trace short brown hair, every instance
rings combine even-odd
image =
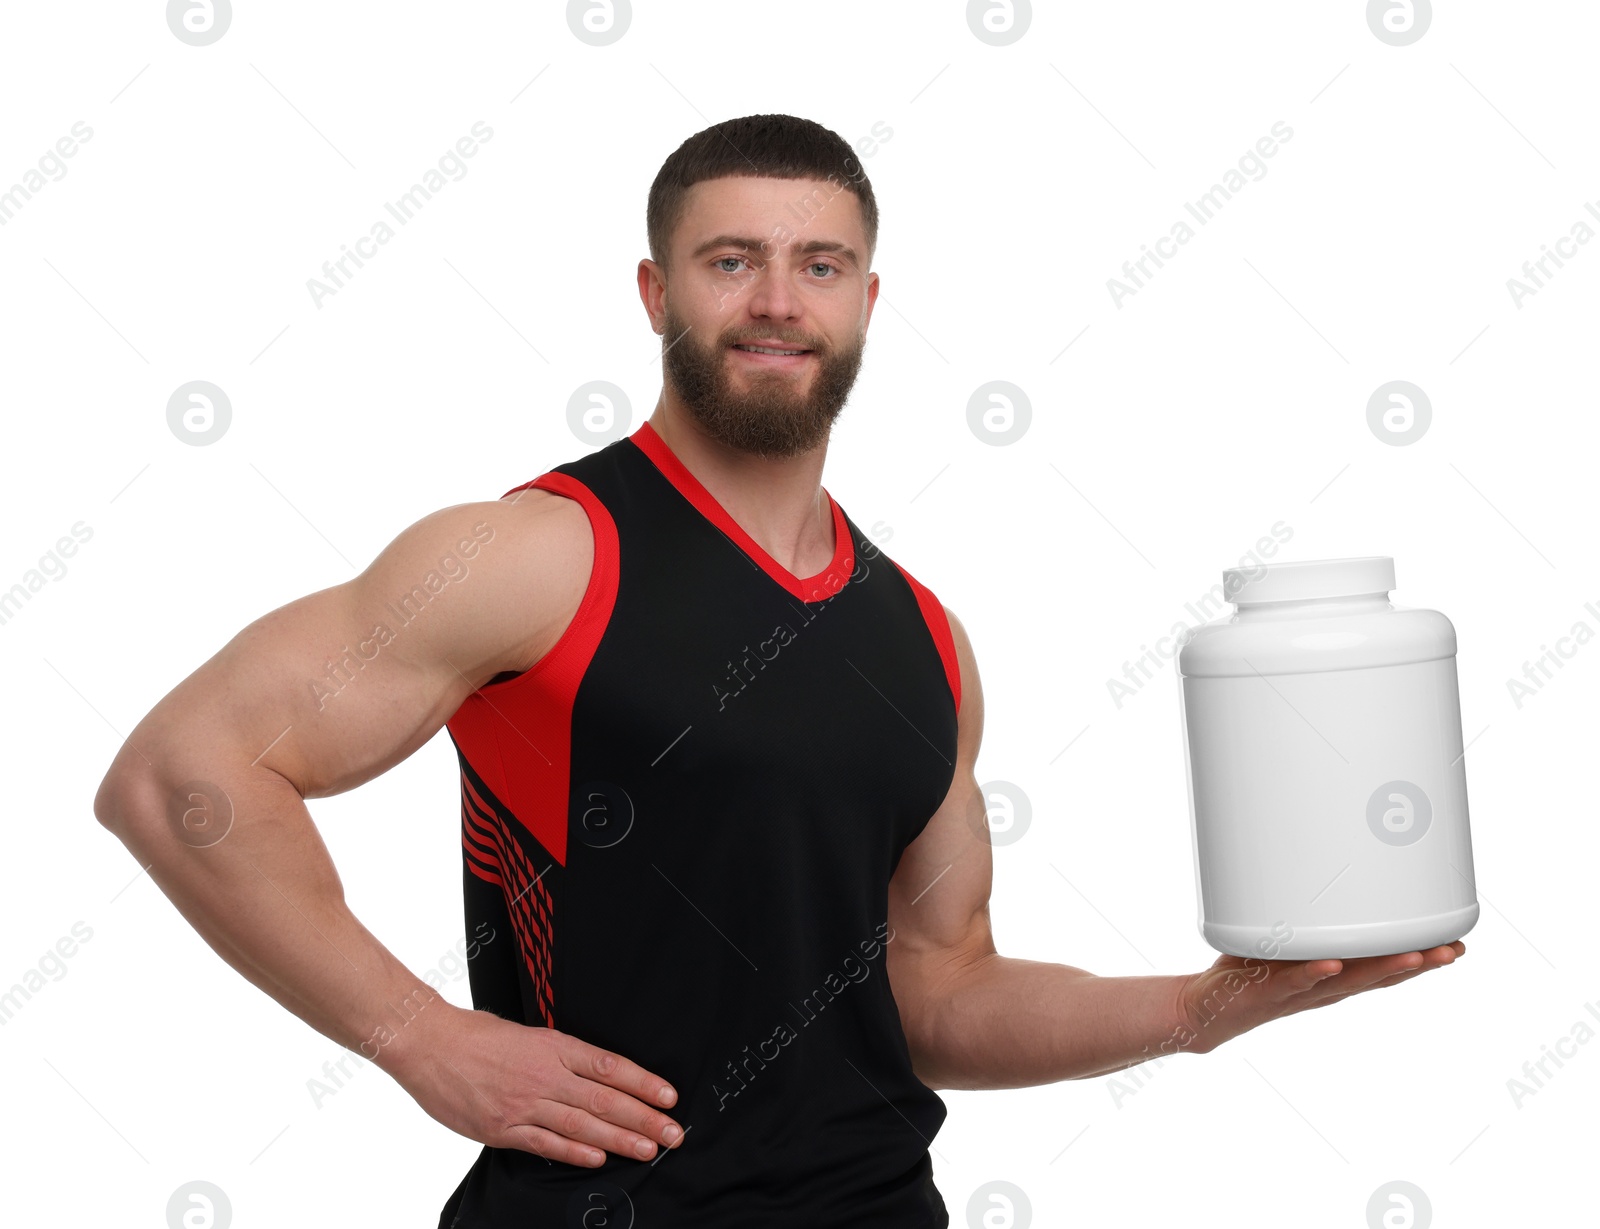
[[[823,180],[855,195],[858,201],[867,244],[866,261],[869,269],[876,246],[879,219],[875,197],[861,161],[848,144],[833,131],[813,121],[784,114],[761,114],[726,120],[705,129],[685,140],[664,162],[650,188],[647,204],[647,235],[651,259],[666,269],[672,233],[682,220],[688,189],[700,182],[729,176]]]

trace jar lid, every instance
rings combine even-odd
[[[1395,588],[1393,557],[1373,556],[1270,564],[1226,569],[1223,573],[1224,595],[1237,606],[1273,602],[1350,597],[1389,592]]]

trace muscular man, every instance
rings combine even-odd
[[[638,265],[640,298],[663,347],[663,390],[652,415],[629,434],[488,501],[442,509],[403,531],[360,576],[264,615],[167,695],[137,727],[107,773],[94,809],[210,944],[245,976],[321,1032],[374,1058],[433,1118],[486,1146],[441,1213],[440,1229],[590,1223],[722,1227],[947,1226],[927,1151],[947,1112],[935,1088],[1011,1088],[1095,1075],[1182,1050],[1200,1053],[1268,1020],[1406,979],[1462,955],[1464,944],[1361,961],[1219,961],[1196,975],[1113,977],[996,954],[988,922],[991,865],[985,804],[975,774],[983,716],[979,675],[963,624],[926,587],[877,547],[820,484],[828,436],[854,382],[877,292],[875,196],[849,146],[813,122],[772,115],[730,120],[691,137],[663,165],[647,202],[650,257]],[[472,1011],[448,1004],[353,917],[304,802],[356,787],[409,755],[444,727],[458,749]]]

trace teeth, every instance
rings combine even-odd
[[[734,347],[749,352],[778,355],[794,355],[806,352],[799,350],[775,349],[743,344],[738,344]]]

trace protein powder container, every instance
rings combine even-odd
[[[1363,557],[1268,564],[1224,570],[1223,592],[1236,611],[1184,633],[1178,659],[1201,932],[1209,945],[1226,954],[1288,960],[1360,957],[1422,950],[1451,942],[1470,930],[1479,916],[1470,840],[1454,625],[1440,612],[1391,604],[1395,578],[1392,557]]]

